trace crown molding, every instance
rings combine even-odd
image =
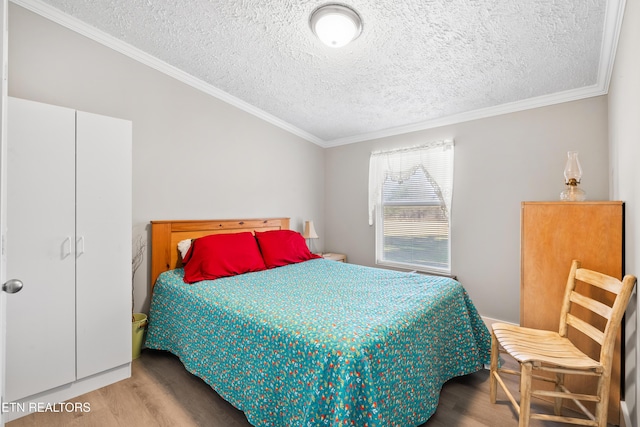
[[[9,0],[13,3],[31,11],[118,52],[190,86],[225,102],[278,127],[317,145],[324,146],[323,140],[280,119],[258,108],[187,73],[155,57],[81,21],[39,0]]]
[[[561,92],[498,105],[493,107],[489,107],[451,115],[440,118],[394,128],[332,140],[325,142],[324,147],[327,148],[388,137],[445,126],[527,110],[603,95],[608,93],[597,84],[589,87]]]
[[[615,61],[615,55],[625,8],[626,0],[609,0],[607,4],[601,48],[597,82],[592,86],[537,97],[457,114],[413,124],[326,141],[256,107],[114,37],[62,12],[40,0],[9,0],[12,2],[116,51],[205,93],[210,95],[314,144],[327,148],[398,135],[500,115],[603,95],[607,95]]]
[[[322,145],[326,148],[388,137],[460,123],[506,114],[594,97],[608,94],[610,82],[615,62],[616,52],[626,4],[626,0],[608,0],[605,15],[605,20],[600,52],[600,60],[596,85],[527,99],[457,114],[404,126],[327,141]]]
[[[605,12],[605,18],[599,68],[598,78],[598,82],[605,93],[608,93],[611,78],[613,71],[619,38],[621,30],[626,4],[626,0],[609,0],[607,3],[607,8]]]

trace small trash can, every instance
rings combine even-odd
[[[140,355],[141,349],[143,342],[145,329],[147,325],[147,315],[143,313],[134,313],[132,323],[132,359],[137,359]]]

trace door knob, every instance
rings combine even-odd
[[[10,294],[13,294],[18,292],[23,288],[23,284],[20,280],[16,279],[11,279],[6,282],[2,285],[2,290]]]

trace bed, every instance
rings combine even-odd
[[[179,241],[215,234],[251,232],[258,236],[265,230],[288,230],[288,218],[250,220],[202,221],[152,221],[152,279],[154,284],[146,346],[153,349],[166,350],[178,356],[188,371],[200,377],[227,401],[244,412],[253,426],[416,426],[422,424],[435,412],[442,385],[451,378],[475,372],[489,361],[490,335],[464,288],[456,281],[448,278],[374,268],[316,258],[257,271],[188,284],[177,247]]]

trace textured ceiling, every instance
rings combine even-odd
[[[17,4],[46,4],[174,67],[260,112],[320,145],[328,146],[357,140],[364,135],[391,134],[422,127],[446,118],[534,99],[603,85],[602,70],[608,66],[607,37],[611,40],[611,10],[620,9],[619,1],[593,0],[348,0],[344,2],[359,12],[363,20],[363,31],[359,38],[342,49],[325,47],[313,35],[308,25],[309,14],[326,0],[277,1],[251,0],[18,0]]]

